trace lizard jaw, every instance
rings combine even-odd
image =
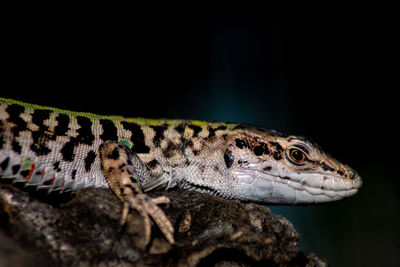
[[[291,204],[311,204],[327,202],[339,200],[356,194],[362,183],[359,175],[355,173],[353,179],[344,179],[339,176],[328,175],[323,173],[312,173],[300,175],[293,177],[282,176],[257,170],[246,169],[246,170],[237,171],[234,176],[236,177],[238,189],[238,199],[268,203]]]

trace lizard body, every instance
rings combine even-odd
[[[322,151],[317,145],[306,138],[281,134],[275,131],[248,125],[218,122],[210,122],[183,120],[157,120],[137,118],[130,119],[114,116],[103,116],[87,113],[74,112],[28,104],[13,100],[0,98],[0,179],[7,179],[50,191],[74,191],[87,187],[110,187],[124,203],[122,222],[124,223],[130,207],[135,209],[145,218],[146,230],[146,239],[150,239],[150,227],[149,216],[153,218],[163,232],[169,242],[173,243],[173,228],[157,204],[168,202],[166,198],[150,199],[142,192],[157,189],[168,189],[176,187],[217,195],[227,198],[266,203],[290,204],[305,203],[317,203],[338,200],[356,193],[361,185],[361,177],[348,166],[341,163]]]

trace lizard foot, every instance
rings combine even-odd
[[[173,237],[174,229],[171,223],[161,208],[156,205],[160,204],[169,203],[169,199],[163,196],[152,198],[143,193],[140,183],[140,178],[144,179],[149,175],[149,171],[137,155],[131,151],[128,147],[120,143],[111,141],[107,141],[100,146],[99,150],[101,167],[104,175],[110,187],[123,204],[121,220],[123,226],[126,222],[128,214],[131,208],[136,210],[143,218],[145,233],[145,245],[149,244],[151,237],[151,223],[150,218],[152,218],[170,244],[175,242]]]

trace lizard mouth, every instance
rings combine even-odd
[[[263,171],[247,169],[235,173],[238,182],[239,192],[239,198],[266,203],[299,204],[313,204],[333,201],[342,199],[356,194],[362,183],[359,175],[355,173],[353,179],[345,179],[339,176],[331,175],[324,173],[310,173],[291,177],[268,173]]]

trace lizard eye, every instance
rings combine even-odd
[[[234,156],[232,151],[232,147],[230,145],[225,151],[224,156],[224,160],[227,168],[230,168],[232,165],[234,161]]]
[[[304,152],[299,149],[295,148],[293,148],[289,150],[289,160],[296,164],[302,164],[307,158]]]

